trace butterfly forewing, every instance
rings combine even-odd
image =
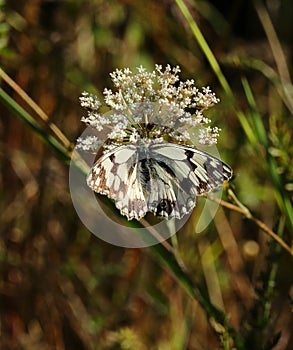
[[[230,179],[232,175],[232,169],[227,165],[217,158],[205,152],[188,146],[168,143],[162,143],[164,144],[152,145],[151,148],[151,154],[155,159],[159,159],[163,162],[170,165],[175,174],[180,186],[184,191],[193,195],[198,195],[209,192],[215,188],[223,184],[224,181]]]

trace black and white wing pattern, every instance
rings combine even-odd
[[[170,212],[166,210],[159,214],[169,219],[173,217],[180,218],[191,211],[196,206],[196,197],[209,192],[222,185],[224,181],[229,180],[232,176],[232,169],[226,164],[219,159],[203,151],[185,145],[165,143],[150,145],[150,155],[151,159],[155,159],[157,164],[167,173],[171,175],[171,183],[173,196],[176,200],[170,202],[171,197],[163,198],[163,204],[168,204],[166,209],[170,208],[169,202],[172,203],[173,210]],[[151,202],[150,197],[148,202]]]
[[[119,146],[111,151],[104,154],[94,165],[87,178],[87,183],[94,191],[105,195],[115,200],[116,207],[130,220],[134,218],[139,220],[148,212],[153,212],[155,215],[169,219],[174,218],[181,218],[192,210],[196,204],[196,196],[209,192],[231,178],[232,174],[232,169],[220,160],[212,155],[189,146],[170,143],[151,143],[143,147],[131,144]]]
[[[87,184],[95,192],[106,195],[115,201],[116,207],[120,210],[121,214],[126,215],[129,220],[134,218],[140,220],[146,213],[148,211],[144,193],[139,176],[137,157],[137,146],[129,144],[125,145],[119,146],[104,154],[93,166],[87,177]]]

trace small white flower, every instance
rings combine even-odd
[[[81,149],[85,151],[90,151],[97,152],[97,150],[101,147],[102,143],[96,136],[88,136],[85,138],[78,138],[77,141],[76,147],[77,149]]]
[[[198,136],[199,142],[200,144],[209,145],[215,144],[217,143],[217,139],[219,135],[220,129],[217,127],[212,128],[209,126],[207,127],[199,130],[199,134]]]
[[[81,97],[80,98],[80,103],[82,107],[87,108],[93,110],[97,110],[100,108],[101,104],[100,99],[99,101],[98,97],[93,94],[90,94],[86,92],[83,92]]]

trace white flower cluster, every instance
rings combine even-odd
[[[220,129],[207,126],[211,121],[203,116],[203,111],[220,101],[209,87],[204,87],[200,90],[194,86],[194,80],[180,81],[179,76],[180,68],[168,65],[163,69],[161,65],[156,65],[153,71],[149,72],[141,66],[137,68],[137,72],[133,72],[128,68],[115,70],[110,76],[117,91],[113,92],[110,88],[104,90],[104,100],[110,111],[106,113],[99,113],[101,103],[95,95],[84,92],[80,98],[81,106],[87,110],[87,114],[81,120],[100,132],[106,133],[107,137],[115,142],[124,142],[127,137],[129,142],[135,142],[139,137],[147,137],[147,125],[155,125],[151,135],[153,139],[164,139],[165,133],[175,141],[184,143],[190,140],[189,130],[196,127],[200,128],[198,135],[198,142],[206,144],[216,144]],[[80,148],[87,148],[89,143],[80,143]],[[145,130],[145,135],[138,134],[140,130]]]

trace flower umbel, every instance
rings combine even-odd
[[[80,98],[81,106],[85,108],[87,113],[81,120],[95,129],[109,140],[115,143],[127,143],[137,139],[136,132],[142,137],[154,139],[161,138],[166,141],[177,143],[190,143],[190,130],[196,128],[196,137],[199,144],[216,144],[220,128],[208,126],[211,121],[203,115],[204,111],[220,101],[209,87],[197,88],[192,80],[180,81],[179,76],[180,68],[168,65],[163,69],[161,65],[156,65],[153,71],[149,72],[143,67],[138,67],[136,72],[132,72],[129,68],[117,69],[110,75],[116,90],[115,92],[110,89],[104,89],[104,103],[110,108],[108,113],[100,113],[101,102],[97,96],[84,92]],[[79,142],[77,147],[89,150],[89,139],[88,142]]]
[[[104,138],[103,152],[92,167],[87,177],[87,184],[93,191],[107,196],[115,201],[115,205],[128,220],[135,219],[140,220],[148,212],[167,219],[175,218],[180,219],[192,211],[196,204],[196,197],[209,192],[221,185],[232,177],[232,169],[219,159],[192,146],[191,137],[195,135],[199,144],[216,144],[220,129],[210,126],[210,120],[203,115],[204,111],[219,101],[209,87],[198,89],[192,80],[180,81],[179,76],[180,68],[167,65],[164,69],[157,64],[154,71],[150,72],[139,66],[135,74],[129,69],[117,70],[110,74],[116,90],[104,89],[105,104],[110,108],[107,113],[100,113],[101,103],[95,95],[84,92],[80,98],[81,104],[87,111],[87,115],[81,119],[94,129],[97,135],[78,140],[78,148],[88,151],[97,151]]]

